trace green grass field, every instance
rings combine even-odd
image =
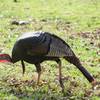
[[[23,33],[26,32],[42,30],[43,31],[47,31],[55,34],[59,36],[69,44],[80,59],[83,65],[96,79],[96,80],[100,82],[100,1],[98,0],[18,0],[18,2],[13,2],[13,0],[0,0],[0,53],[7,53],[11,55],[11,52],[13,45],[18,37]],[[20,62],[17,63],[13,65],[14,64],[6,64],[0,63],[0,100],[99,100],[100,96],[100,88],[95,90],[92,90],[92,86],[79,71],[76,67],[70,64],[64,60],[62,58],[62,70],[63,76],[67,78],[64,80],[65,90],[65,94],[62,94],[61,89],[59,83],[57,79],[58,73],[58,69],[56,63],[50,61],[42,63],[43,69],[43,73],[41,79],[42,80],[44,80],[48,83],[41,86],[37,86],[36,83],[36,73],[35,66],[30,64],[26,63],[26,71],[24,76],[22,75],[22,71]],[[15,25],[11,24],[13,20],[22,21],[28,21],[29,23],[30,24],[22,25]]]

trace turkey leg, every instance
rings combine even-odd
[[[64,92],[64,87],[62,79],[62,75],[61,68],[61,62],[59,58],[56,62],[57,62],[59,69],[59,82],[62,89],[62,92]]]
[[[38,75],[37,81],[37,85],[39,85],[40,81],[41,72],[41,68],[40,64],[36,64],[36,68]]]

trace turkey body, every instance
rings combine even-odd
[[[34,64],[40,63],[44,61],[45,60],[57,60],[55,59],[67,56],[73,56],[74,54],[70,48],[68,44],[66,44],[63,40],[56,36],[47,32],[35,32],[31,33],[26,33],[21,36],[16,42],[13,48],[12,54],[12,58],[13,62],[17,62],[19,60],[23,60],[29,63]]]
[[[87,79],[89,82],[93,82],[94,80],[94,79],[89,73],[82,65],[79,60],[71,49],[69,45],[67,43],[57,36],[52,34],[48,32],[29,32],[31,33],[26,33],[24,34],[20,37],[18,39],[14,45],[12,52],[12,62],[15,63],[20,60],[21,60],[23,70],[23,74],[25,72],[25,68],[24,61],[29,62],[27,63],[35,64],[38,74],[37,84],[38,83],[39,83],[41,72],[41,65],[40,65],[43,61],[47,60],[51,60],[56,61],[59,67],[59,79],[60,85],[64,90],[64,86],[62,81],[61,64],[61,60],[58,58],[63,58],[77,67]]]

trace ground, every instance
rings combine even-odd
[[[14,44],[16,40],[22,33],[32,31],[40,31],[38,30],[47,31],[53,33],[59,36],[69,44],[75,53],[80,59],[83,65],[94,77],[99,83],[100,81],[100,1],[98,0],[27,0],[29,1],[22,0],[18,0],[18,2],[14,2],[13,0],[0,0],[0,38],[1,36],[0,43],[0,53],[7,53],[11,55],[11,51]],[[62,61],[62,70],[63,76],[66,78],[63,80],[65,87],[65,94],[62,93],[61,90],[59,83],[57,79],[58,73],[58,69],[56,63],[50,61],[42,63],[43,68],[42,66],[43,73],[41,79],[47,82],[47,83],[40,86],[36,86],[36,73],[35,66],[30,64],[26,63],[26,71],[24,76],[22,75],[22,71],[20,62],[17,63],[13,65],[13,64],[4,63],[0,63],[0,100],[99,100],[100,94],[100,88],[93,90],[91,85],[76,67],[70,64],[63,59],[61,59]]]

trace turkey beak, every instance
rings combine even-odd
[[[0,54],[0,62],[5,62],[3,63],[8,62],[12,63],[12,58],[7,54]]]

